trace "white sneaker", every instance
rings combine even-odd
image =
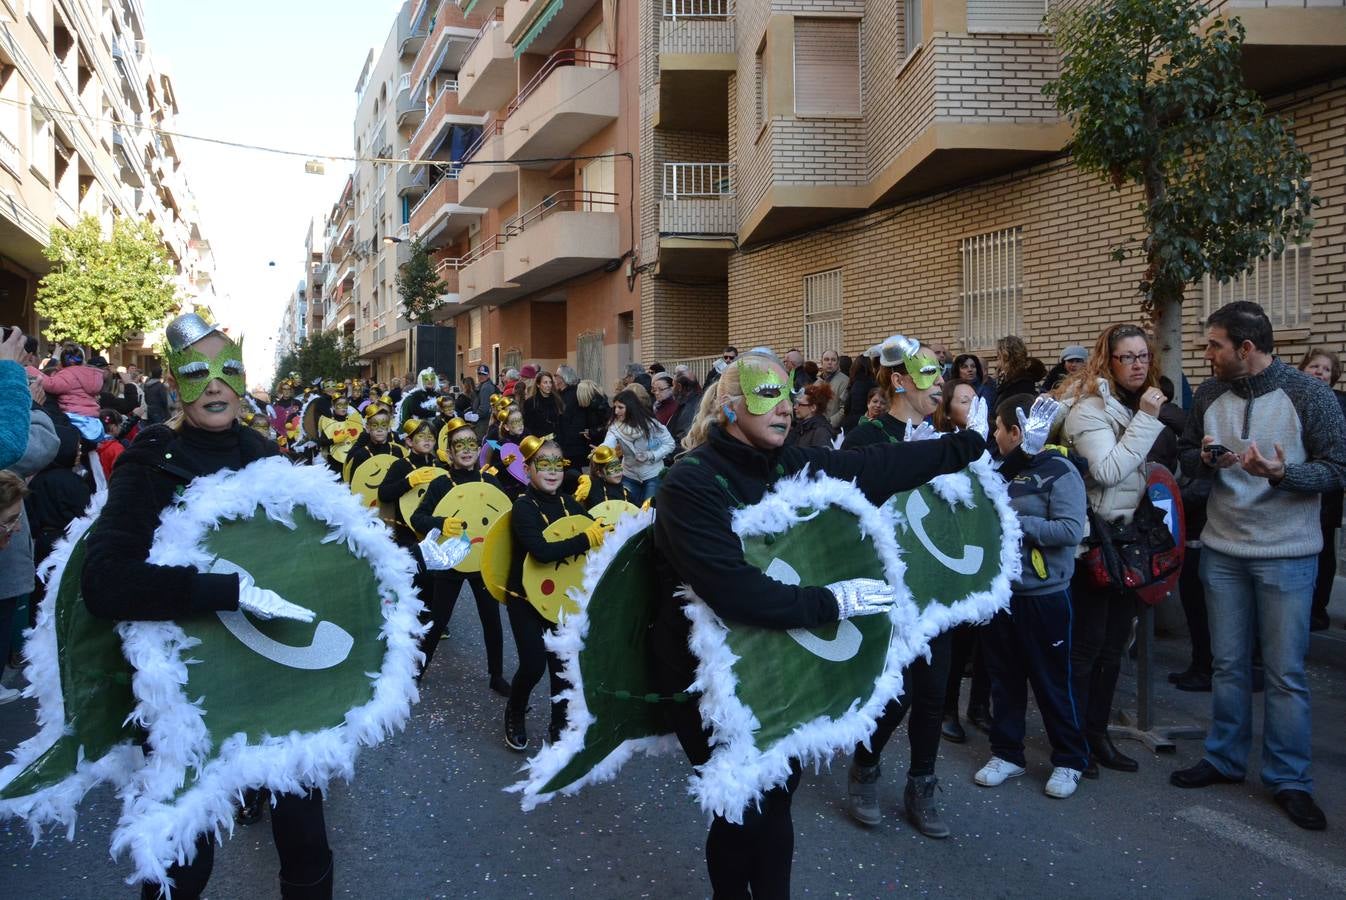
[[[1076,790],[1081,776],[1080,770],[1059,766],[1054,768],[1052,773],[1045,786],[1045,792],[1050,798],[1063,799],[1070,797]]]
[[[13,701],[21,697],[21,691],[10,688],[0,687],[0,704],[5,704]]]
[[[974,775],[974,781],[980,786],[995,787],[1000,785],[1010,778],[1018,777],[1025,773],[1025,768],[998,757],[994,757]]]

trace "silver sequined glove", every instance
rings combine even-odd
[[[1041,395],[1035,401],[1026,417],[1021,409],[1015,411],[1023,436],[1022,450],[1030,456],[1040,453],[1045,445],[1053,422],[1061,404],[1055,399],[1046,395]]]
[[[889,584],[882,580],[867,578],[855,578],[826,585],[827,589],[832,592],[837,602],[839,619],[847,619],[852,617],[886,612],[895,600],[895,593]]]

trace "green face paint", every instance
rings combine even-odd
[[[218,379],[231,388],[241,398],[246,390],[246,379],[241,345],[232,341],[228,341],[213,358],[190,346],[180,351],[168,351],[166,355],[177,382],[182,402],[188,404],[195,402],[204,392],[212,380]]]
[[[931,387],[935,382],[940,373],[940,367],[934,355],[923,351],[915,355],[907,358],[903,364],[907,373],[912,379],[916,387],[920,390],[925,390]]]
[[[752,364],[746,360],[739,360],[736,364],[739,370],[740,386],[745,398],[745,404],[750,413],[758,416],[770,413],[784,397],[788,397],[790,392],[788,382],[778,373],[769,368]]]

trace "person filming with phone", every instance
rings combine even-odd
[[[1199,387],[1180,444],[1181,465],[1186,472],[1203,471],[1213,477],[1199,571],[1207,596],[1213,657],[1212,716],[1203,758],[1191,767],[1171,773],[1171,784],[1187,789],[1244,782],[1252,736],[1251,673],[1254,633],[1260,643],[1266,678],[1261,779],[1288,817],[1302,829],[1325,829],[1325,815],[1314,801],[1310,762],[1311,724],[1309,691],[1305,673],[1311,605],[1322,538],[1319,522],[1320,495],[1340,487],[1346,474],[1346,417],[1329,387],[1275,357],[1272,324],[1259,304],[1242,300],[1225,305],[1208,317],[1206,358],[1215,376]]]

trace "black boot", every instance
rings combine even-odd
[[[269,799],[269,791],[265,788],[245,790],[242,804],[236,814],[236,821],[241,825],[251,825],[261,820]]]
[[[527,708],[516,710],[511,703],[506,704],[504,719],[504,735],[506,745],[512,750],[520,752],[525,751],[529,743],[526,731],[526,718]]]
[[[1091,753],[1091,760],[1101,766],[1111,769],[1124,772],[1138,772],[1138,762],[1117,750],[1107,732],[1097,732],[1091,731],[1086,734]]]
[[[280,879],[280,893],[282,900],[331,900],[333,893],[333,865],[329,858],[328,865],[324,875],[315,881],[303,884],[291,882],[282,877]]]
[[[938,778],[933,775],[914,777],[908,776],[904,797],[905,812],[909,822],[925,836],[938,839],[948,837],[951,831],[942,820],[935,802],[935,792],[938,785]]]
[[[992,718],[989,708],[982,706],[970,706],[967,711],[967,721],[979,730],[985,733],[989,734],[992,726]]]
[[[941,729],[943,739],[952,743],[961,744],[967,742],[967,734],[960,721],[956,711],[944,713]]]

